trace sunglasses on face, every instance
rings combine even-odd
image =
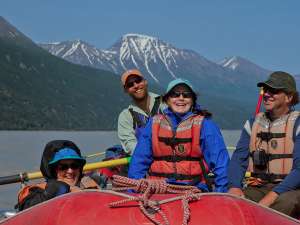
[[[61,164],[58,164],[57,168],[62,171],[67,170],[70,168],[74,170],[78,169],[80,168],[80,164],[78,163],[72,163],[68,164],[64,163],[59,163]]]
[[[137,84],[141,83],[144,79],[141,77],[137,77],[139,76],[135,77],[131,79],[127,82],[126,81],[125,88],[127,89],[133,87],[135,83]]]
[[[191,98],[193,97],[193,93],[188,91],[184,92],[179,92],[173,91],[169,93],[169,97],[173,98],[177,98],[181,96],[182,94],[183,98]]]
[[[279,93],[283,91],[279,89],[269,88],[265,88],[263,89],[265,94],[266,93],[267,93],[271,95],[279,94]]]

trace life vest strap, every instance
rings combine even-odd
[[[172,162],[189,161],[198,161],[201,159],[198,157],[185,156],[175,155],[176,156],[170,155],[165,156],[154,157],[152,158],[156,161],[163,161]]]
[[[257,137],[261,139],[263,141],[267,141],[267,142],[274,138],[282,138],[286,137],[286,133],[277,133],[265,132],[261,132],[257,134]]]
[[[173,178],[177,180],[192,180],[199,177],[199,175],[191,175],[179,174],[171,173],[173,174],[163,173],[153,172],[149,171],[149,175],[152,176],[158,177]]]
[[[274,154],[266,153],[264,154],[266,159],[264,160],[269,161],[277,159],[292,158],[293,158],[293,154]],[[250,155],[253,159],[254,152],[252,152],[251,151]]]
[[[259,173],[251,172],[251,177],[259,178],[265,181],[272,182],[276,181],[274,180],[279,180],[280,178],[280,180],[284,179],[287,175],[288,174],[280,174],[264,173]]]
[[[164,142],[165,144],[169,146],[173,146],[177,144],[183,143],[187,143],[192,142],[192,138],[184,138],[168,137],[158,137],[158,139],[160,142]]]
[[[129,111],[133,119],[133,129],[135,130],[137,128],[144,127],[148,120],[148,117],[145,116],[135,111],[131,108],[130,107]],[[143,118],[143,119],[141,118],[142,116]]]
[[[276,159],[289,158],[293,158],[293,154],[269,154],[269,161]]]
[[[150,113],[151,118],[152,117],[157,114],[159,113],[163,113],[159,110],[161,109],[159,108],[162,101],[162,96],[158,96],[156,97],[155,98],[155,99],[153,107]]]

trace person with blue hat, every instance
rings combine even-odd
[[[99,186],[103,189],[107,188],[108,184],[111,184],[113,175],[126,176],[127,176],[128,170],[128,165],[120,165],[118,166],[101,168],[97,170],[91,172],[89,175],[92,179],[96,181]],[[103,160],[101,161],[113,160],[128,157],[131,155],[127,153],[123,149],[122,145],[115,145],[110,147],[105,150],[105,156]]]
[[[160,114],[156,115],[150,119],[140,136],[136,147],[132,156],[128,174],[129,178],[138,179],[145,178],[147,174],[150,179],[165,179],[168,183],[186,185],[194,185],[204,192],[212,191],[223,192],[227,192],[227,168],[229,161],[229,156],[220,130],[216,124],[211,120],[211,113],[206,110],[201,109],[197,102],[197,96],[194,88],[190,81],[179,78],[170,82],[167,87],[163,100],[169,106]],[[209,172],[213,172],[215,177],[213,186],[208,176]]]
[[[99,188],[95,181],[88,177],[83,175],[83,168],[86,162],[85,158],[81,154],[80,150],[74,142],[67,140],[55,140],[49,142],[45,147],[41,161],[40,169],[45,179],[45,182],[24,186],[19,193],[17,207],[19,210],[23,210],[37,204],[48,200],[66,193],[79,191],[80,190],[90,188]]]

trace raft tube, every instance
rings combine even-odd
[[[125,194],[109,191],[98,191],[85,191],[66,194],[34,206],[0,222],[1,225],[97,225],[102,225],[106,224],[115,225],[130,225],[153,224],[143,213],[136,202],[125,203],[122,207],[112,208],[108,205],[116,201],[124,199]],[[257,204],[248,200],[227,194],[209,193],[207,194],[201,194],[200,199],[189,203],[189,225],[280,225],[289,225],[300,224],[297,220],[275,211]],[[163,203],[158,206],[165,215],[170,225],[178,225],[182,224],[184,214],[181,200],[177,195],[171,194],[154,194],[150,200],[162,201]],[[161,225],[165,223],[161,219]],[[130,196],[137,196],[135,193]],[[149,211],[148,213],[154,213]]]

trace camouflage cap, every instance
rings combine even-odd
[[[276,72],[271,73],[267,81],[263,82],[260,82],[256,85],[259,87],[263,87],[265,86],[270,87],[274,89],[280,89],[287,92],[293,92],[291,93],[297,92],[296,83],[294,77],[288,73],[280,71],[276,71]]]

